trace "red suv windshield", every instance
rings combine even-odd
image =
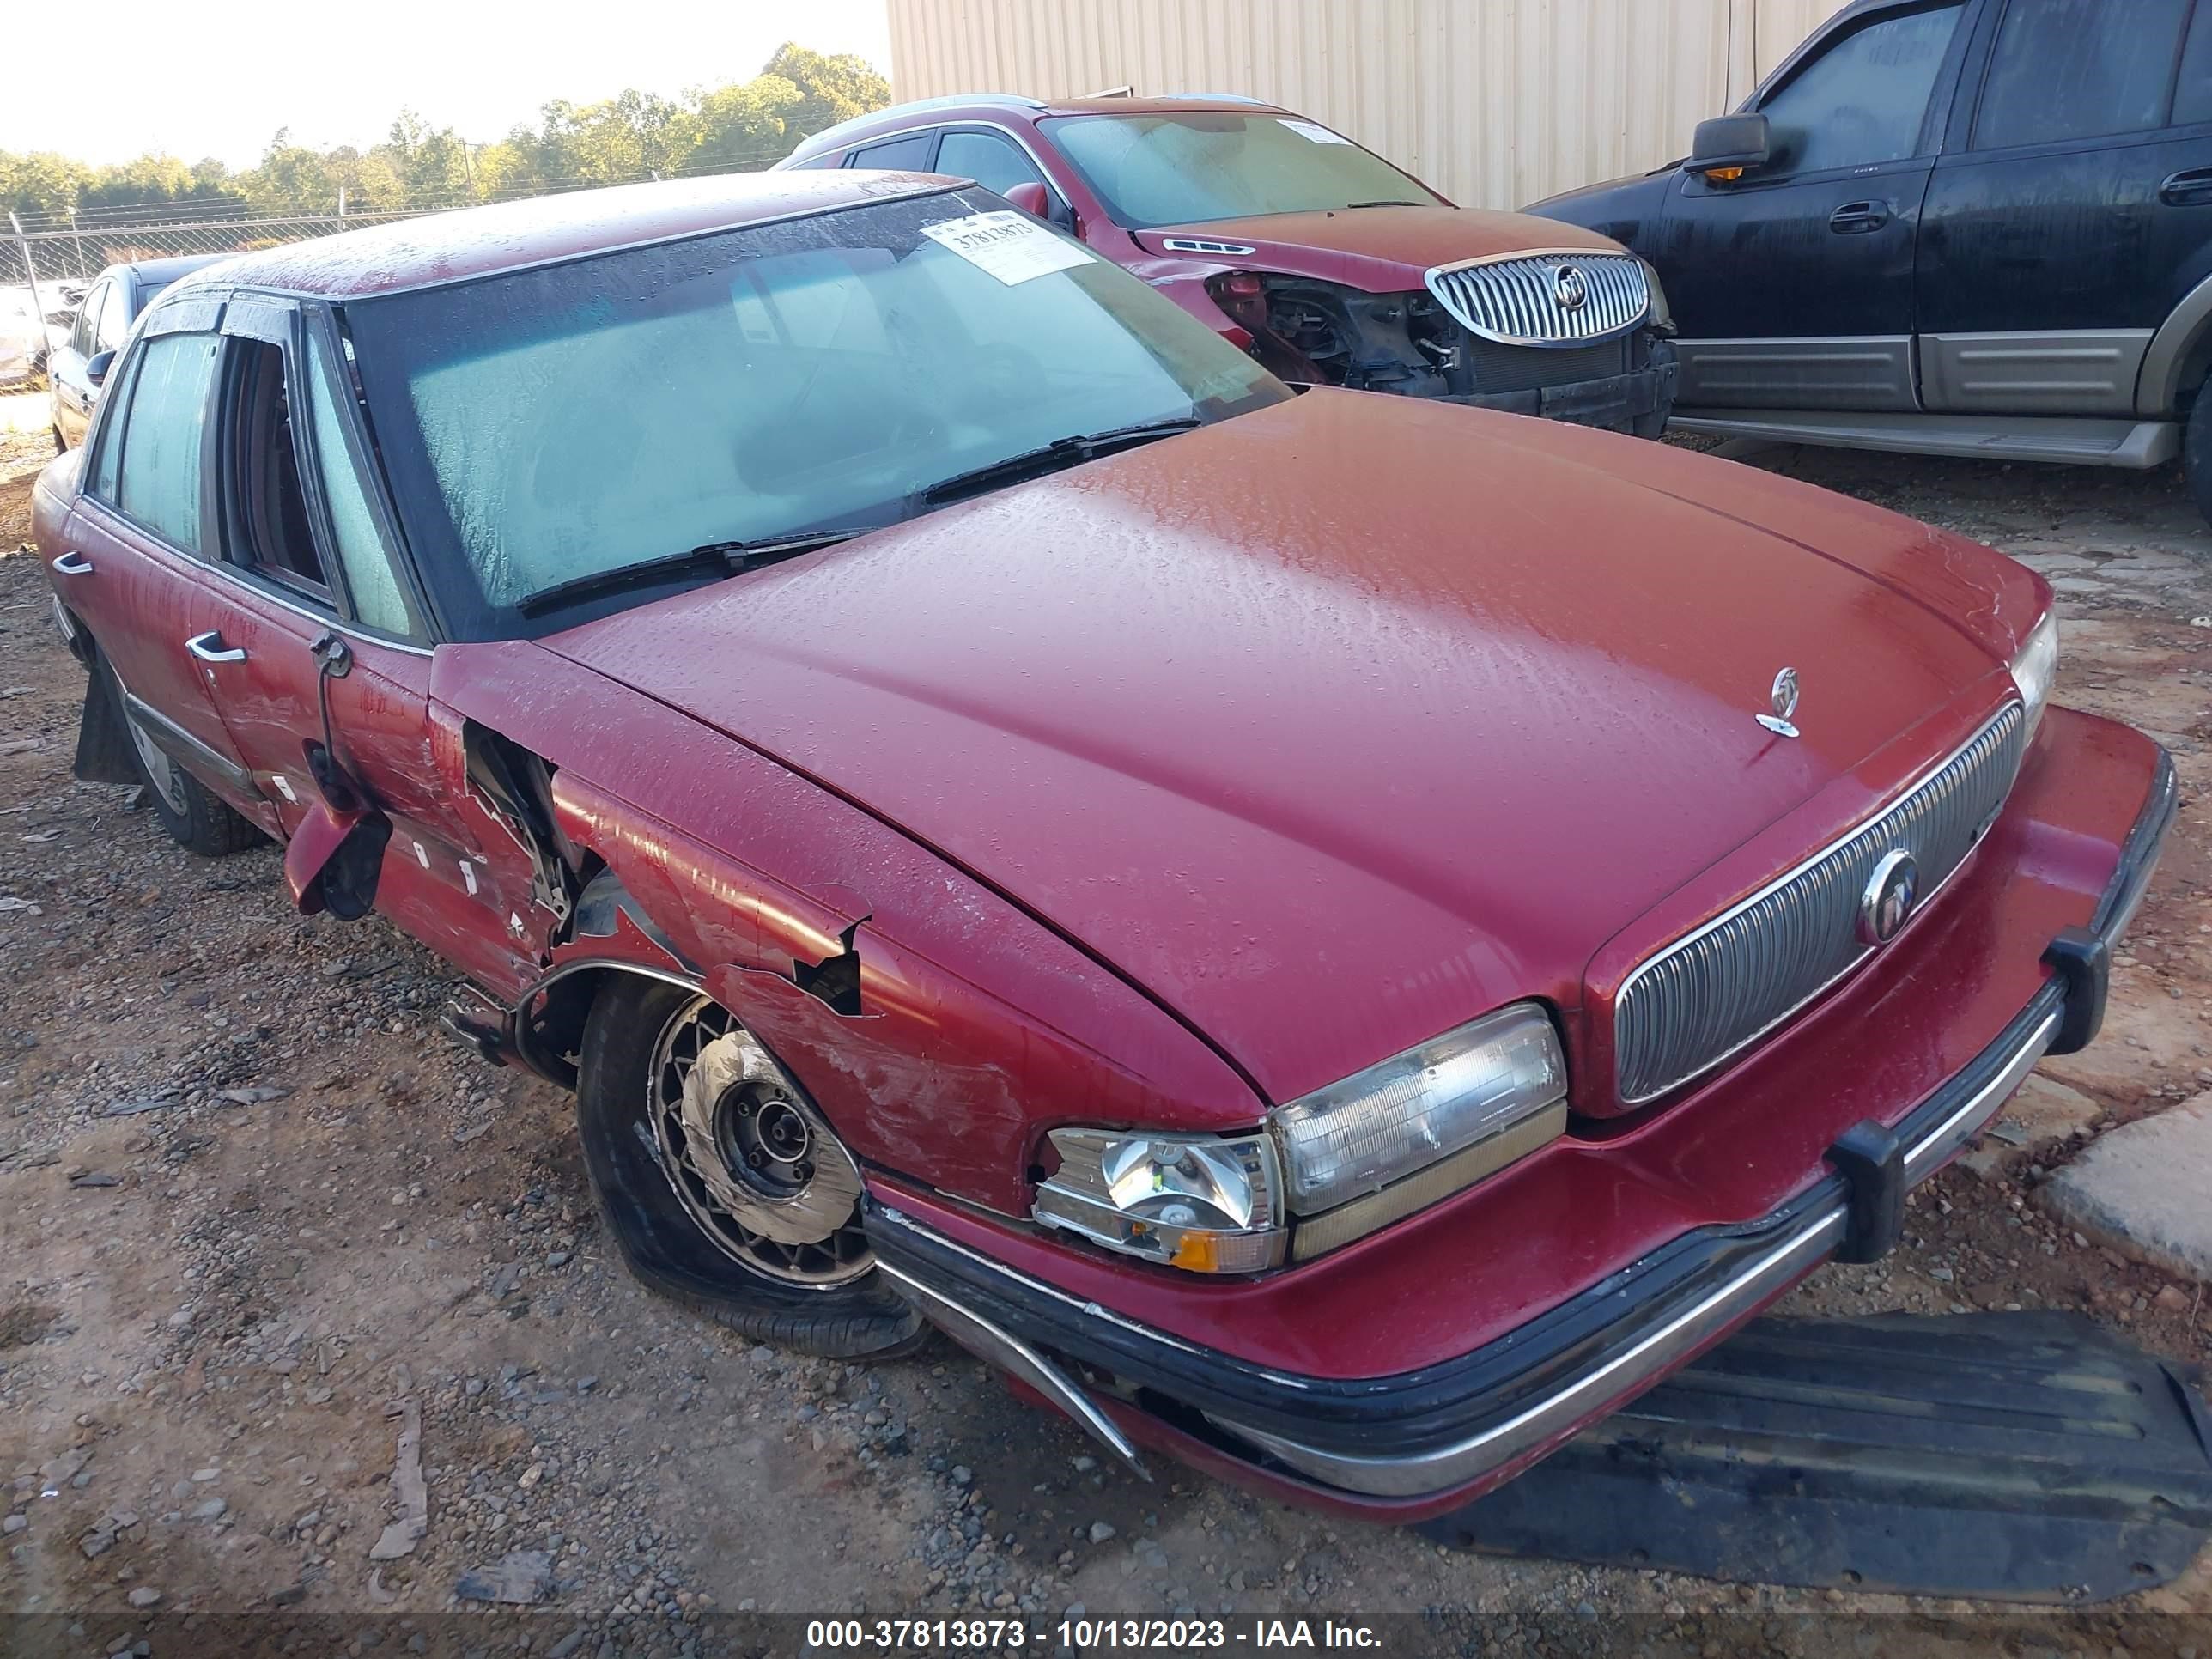
[[[1437,205],[1442,198],[1392,165],[1316,123],[1279,113],[1208,112],[1062,117],[1046,124],[1051,137],[1121,225],[1136,229],[1277,213],[1332,210],[1388,204]]]

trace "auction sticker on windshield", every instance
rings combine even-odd
[[[1300,119],[1282,119],[1279,124],[1312,143],[1322,144],[1349,145],[1350,140],[1314,123]]]
[[[1009,286],[1036,277],[1094,261],[1085,250],[1047,231],[1017,211],[998,210],[923,227],[921,233]]]

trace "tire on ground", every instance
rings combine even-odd
[[[2191,494],[2202,515],[2212,521],[2212,383],[2208,383],[2196,396],[2185,428],[2183,459],[2185,480]]]
[[[875,1271],[844,1285],[817,1288],[785,1283],[744,1267],[719,1247],[676,1196],[647,1116],[654,1054],[663,1031],[695,994],[682,988],[617,972],[604,986],[586,1023],[576,1096],[581,1147],[600,1212],[631,1273],[647,1287],[748,1338],[823,1358],[893,1358],[922,1346],[931,1329]]]
[[[119,683],[103,653],[98,658],[86,695],[110,697],[112,714],[134,738],[131,746],[132,762],[150,805],[168,836],[189,851],[207,857],[226,856],[251,848],[264,839],[261,831],[173,762],[167,762],[163,775],[157,776],[126,711]]]

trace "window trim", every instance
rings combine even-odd
[[[937,124],[891,134],[876,135],[861,141],[848,152],[840,165],[840,170],[862,167],[860,157],[864,152],[917,137],[926,137],[927,142],[925,159],[920,165],[886,167],[880,170],[928,173],[934,170],[934,163],[944,128]],[[874,168],[878,164],[868,163],[867,168]]]
[[[1886,161],[1843,164],[1790,173],[1753,172],[1729,192],[1736,195],[1763,184],[1787,185],[1844,176],[1864,176],[1883,168],[1915,165],[1942,152],[1952,113],[1960,100],[1962,69],[1978,29],[1967,17],[1979,0],[1896,0],[1893,4],[1837,17],[1827,29],[1808,39],[1740,106],[1739,113],[1768,113],[1769,104],[1842,43],[1879,25],[1901,17],[1948,9],[1960,14],[1934,76],[1911,153]]]
[[[927,122],[855,140],[852,148],[824,152],[824,155],[841,155],[832,171],[849,167],[854,150],[878,142],[932,130],[942,136],[943,132],[959,128],[978,129],[1003,135],[1016,143],[1039,169],[1055,203],[1066,208],[1071,214],[1076,211],[1073,197],[1034,143],[1024,133],[1001,123],[977,118],[963,118],[957,119]]]
[[[223,337],[272,347],[280,353],[295,465],[313,547],[328,586],[239,556],[237,511],[224,490],[223,556],[206,562],[210,568],[262,598],[354,639],[410,654],[430,656],[432,635],[411,571],[392,550],[389,515],[371,474],[360,471],[360,452],[348,431],[339,434],[357,469],[416,632],[398,635],[360,620],[343,562],[340,557],[311,430],[313,416],[305,359],[308,307],[288,296],[239,293],[225,302]],[[239,440],[227,398],[218,408],[216,467],[219,479],[233,476],[231,451]],[[226,392],[231,372],[227,368],[217,380]],[[334,347],[334,361],[343,362],[342,348]],[[327,307],[311,307],[327,315]]]
[[[2084,149],[2116,149],[2157,141],[2175,130],[2173,119],[2184,53],[2198,16],[2208,12],[2203,0],[2184,0],[2172,67],[2167,79],[2160,118],[2148,126],[2109,132],[1985,145],[1981,136],[1985,103],[1998,47],[2017,0],[1990,0],[1986,40],[1981,44],[1971,99],[1961,99],[1966,118],[1958,135],[1960,150],[1978,159],[2066,153]]]

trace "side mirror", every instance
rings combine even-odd
[[[94,354],[87,362],[86,372],[88,381],[95,386],[101,386],[112,368],[116,355],[113,349],[104,349]]]
[[[1702,122],[1695,128],[1691,156],[1684,165],[1686,170],[1732,179],[1745,172],[1765,165],[1771,158],[1771,137],[1768,118],[1762,112],[1719,117]]]
[[[1011,205],[1026,214],[1041,220],[1048,218],[1049,209],[1049,196],[1046,186],[1042,183],[1032,180],[1021,182],[1010,187],[1006,193],[1006,198]]]

